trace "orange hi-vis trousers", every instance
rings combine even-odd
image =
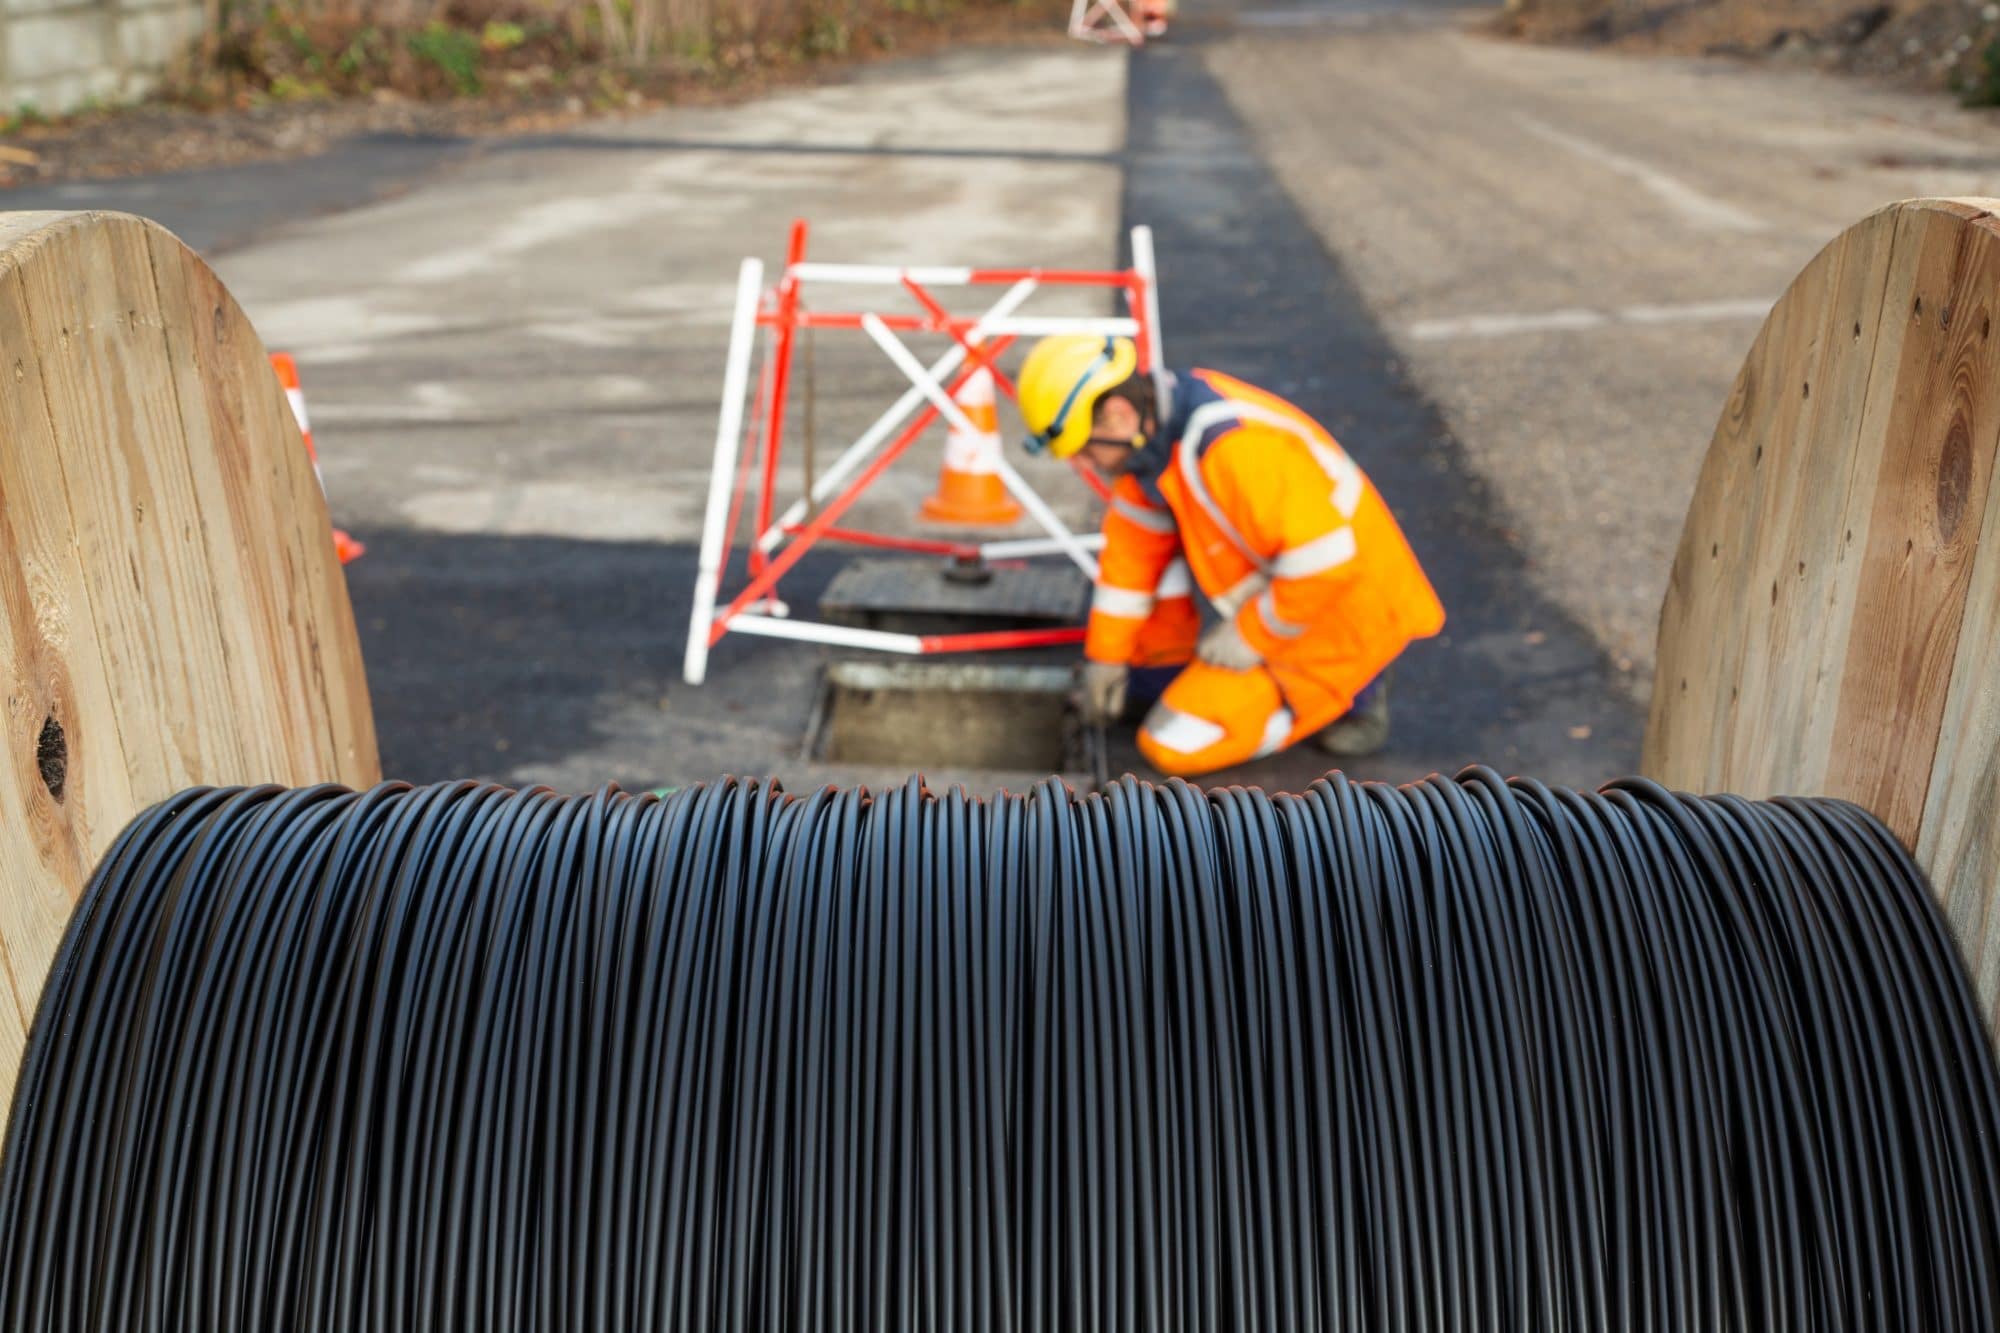
[[[1104,519],[1104,544],[1084,649],[1087,659],[1145,667],[1187,663],[1142,725],[1138,744],[1150,762],[1169,775],[1205,773],[1282,749],[1338,719],[1412,640],[1436,634],[1444,624],[1444,608],[1381,496],[1328,432],[1291,404],[1241,381],[1210,371],[1195,371],[1173,386],[1179,406],[1166,433],[1169,456],[1149,487],[1128,474],[1117,482]],[[1196,586],[1212,601],[1230,608],[1240,635],[1263,661],[1241,673],[1191,661],[1200,626],[1190,595]]]
[[[1182,665],[1141,724],[1137,739],[1142,754],[1159,771],[1174,776],[1192,777],[1263,757],[1293,744],[1327,725],[1326,717],[1298,718],[1288,706],[1276,674],[1264,665],[1239,673],[1192,660],[1200,631],[1199,612],[1185,599],[1180,607],[1163,598],[1140,630],[1132,665],[1136,668]],[[1357,695],[1391,663],[1385,660],[1372,668],[1356,662],[1352,694]]]

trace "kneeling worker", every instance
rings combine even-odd
[[[1381,749],[1388,729],[1385,670],[1409,643],[1442,629],[1444,609],[1404,536],[1375,488],[1323,427],[1276,396],[1214,371],[1141,375],[1130,339],[1064,334],[1042,340],[1031,352],[1017,382],[1031,450],[1065,459],[1080,454],[1114,485],[1084,651],[1082,705],[1088,721],[1113,722],[1124,712],[1128,686],[1172,674],[1141,726],[1138,745],[1150,762],[1167,774],[1194,775],[1261,757],[1310,737],[1327,753],[1351,758]],[[1197,585],[1221,618],[1204,634],[1191,596]]]

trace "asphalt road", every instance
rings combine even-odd
[[[1189,2],[1173,39],[1134,55],[1080,47],[975,52],[872,69],[849,83],[468,152],[458,144],[360,144],[312,163],[88,186],[89,197],[8,201],[153,211],[210,250],[267,340],[300,356],[337,518],[371,543],[350,574],[389,771],[402,777],[657,785],[735,773],[815,778],[799,751],[826,653],[767,641],[726,638],[702,689],[677,679],[735,265],[747,253],[777,262],[792,215],[814,218],[816,257],[879,261],[1108,265],[1129,222],[1150,222],[1159,242],[1169,360],[1225,368],[1294,398],[1324,419],[1379,483],[1441,587],[1452,620],[1399,667],[1393,749],[1353,771],[1398,780],[1478,762],[1589,786],[1634,768],[1653,617],[1695,464],[1760,311],[1819,244],[1875,203],[1911,193],[1976,191],[2000,161],[1994,130],[1941,104],[1813,77],[1714,63],[1654,62],[1505,45],[1467,34],[1454,4]],[[872,416],[899,384],[872,348],[829,338],[815,347],[814,426],[827,449]],[[935,444],[874,494],[861,519],[905,530],[932,478]],[[1218,778],[1295,788],[1318,774],[1318,756],[1299,750]],[[807,610],[841,562],[814,555],[785,588]],[[1072,519],[1088,519],[1088,499],[1065,475],[1040,480]]]
[[[1716,60],[1649,59],[1493,41],[1407,6],[1374,18],[1317,7],[1279,31],[1240,24],[1207,45],[1205,62],[1310,223],[1351,276],[1415,383],[1436,405],[1529,561],[1529,579],[1605,645],[1631,698],[1648,694],[1657,612],[1695,474],[1735,375],[1768,308],[1823,244],[1869,212],[1899,198],[2000,192],[2000,131],[1992,114],[1962,111],[1951,101],[1783,67]]]
[[[1213,66],[1218,44],[1247,40],[1284,44],[1287,27],[1246,27],[1260,11],[1195,11],[1177,41],[1148,47],[1132,64],[1125,201],[1127,217],[1151,221],[1162,255],[1163,323],[1170,362],[1226,369],[1291,399],[1328,426],[1375,481],[1398,516],[1448,609],[1446,633],[1413,647],[1395,669],[1392,748],[1380,757],[1345,765],[1356,776],[1403,780],[1479,762],[1572,785],[1594,785],[1636,766],[1640,718],[1594,640],[1537,590],[1466,455],[1436,407],[1402,375],[1395,348],[1342,264],[1317,235],[1234,106]],[[1328,766],[1324,755],[1299,747],[1233,771],[1222,780],[1296,790]],[[1309,11],[1362,19],[1384,7],[1346,4]]]

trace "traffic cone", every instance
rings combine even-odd
[[[1009,497],[999,473],[1003,446],[999,430],[994,378],[990,369],[982,367],[967,378],[953,398],[976,431],[969,435],[954,425],[948,431],[938,490],[920,506],[924,520],[953,525],[1006,526],[1021,520],[1022,509]]]
[[[294,358],[287,352],[270,353],[270,360],[282,386],[311,459],[324,496],[325,492],[323,477],[320,472],[308,414]],[[344,565],[365,554],[366,546],[336,526],[331,533],[338,560]]]

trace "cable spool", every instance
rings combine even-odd
[[[780,790],[732,781],[655,797],[452,786],[187,791],[140,818],[107,856],[72,924],[42,1000],[0,1171],[0,1321],[10,1328],[1419,1329],[1992,1329],[2000,1312],[2000,1087],[1966,983],[1919,872],[1883,826],[1841,801],[1691,799],[1636,780],[1587,796],[1476,770],[1399,789],[1329,777],[1297,797],[1126,781],[1083,799],[1050,781],[1026,796]]]
[[[193,784],[344,782],[361,786],[378,780],[375,738],[353,619],[312,465],[262,344],[219,280],[199,258],[157,225],[117,213],[0,213],[0,706],[0,1107],[6,1107],[44,974],[76,899],[111,840],[142,810]]]
[[[1992,835],[2000,776],[2000,487],[1991,485],[2000,456],[2000,199],[1930,199],[1898,202],[1844,231],[1801,273],[1772,311],[1742,367],[1707,454],[1685,524],[1660,622],[1657,674],[1642,769],[1671,786],[1757,795],[1803,791],[1851,799],[1875,811],[1910,848],[1936,888],[1974,978],[1989,1028],[2000,1024],[2000,840]]]

